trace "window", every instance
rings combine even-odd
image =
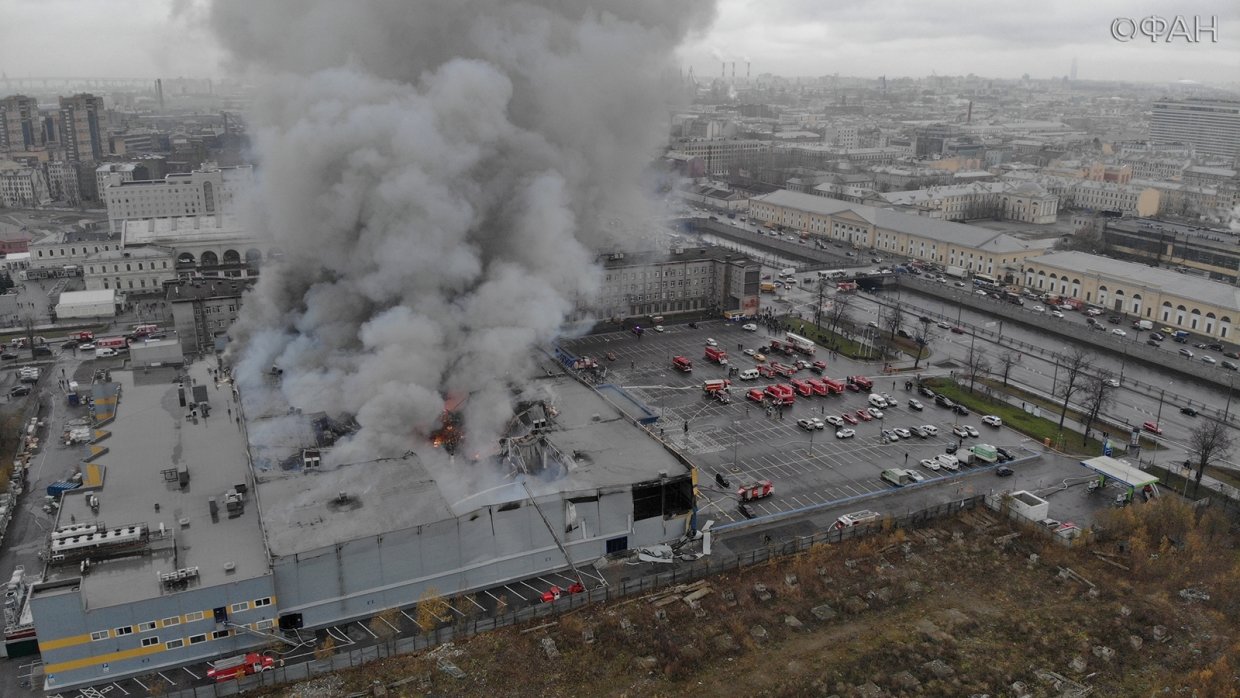
[[[178,649],[184,646],[184,639],[176,639],[165,643],[165,648],[168,650]]]
[[[249,610],[249,601],[242,601],[244,602],[233,603],[230,607],[230,611],[234,613]]]
[[[108,639],[110,636],[110,631],[106,630],[99,631],[95,631],[90,634],[91,641],[98,641]]]
[[[174,616],[172,617],[165,618],[160,621],[161,627],[169,627],[181,624],[181,620],[180,616]]]
[[[137,629],[138,632],[147,632],[156,629],[156,621],[149,621],[138,624]]]
[[[204,612],[193,612],[185,615],[185,622],[189,623],[202,620],[204,617]]]
[[[253,601],[253,606],[256,608],[265,607],[271,605],[272,600],[269,596],[264,598],[258,599]]]
[[[205,642],[207,638],[205,634],[198,634],[189,637],[189,642],[191,645],[200,643]]]
[[[254,624],[254,630],[264,630],[269,629],[273,627],[274,621],[270,619],[265,619],[258,622]]]
[[[211,639],[216,640],[225,638],[229,637],[231,631],[226,629],[224,630],[218,630],[211,633]]]
[[[118,637],[127,635],[132,634],[133,630],[132,626],[121,626],[113,630],[114,634]]]
[[[143,638],[141,642],[141,647],[148,647],[153,646],[159,644],[159,638],[156,636],[151,636],[153,637]]]

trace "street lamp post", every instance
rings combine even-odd
[[[1159,425],[1165,394],[1165,389],[1160,389],[1160,398],[1156,418],[1155,422],[1155,426]]]

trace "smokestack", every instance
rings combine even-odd
[[[727,75],[727,64],[724,60],[721,64],[721,78],[726,79]]]
[[[971,116],[972,108],[973,104],[971,100],[968,103],[968,107],[966,121],[967,124],[971,124]]]
[[[734,60],[732,63],[732,78],[735,79],[736,75],[736,63]]]
[[[750,72],[751,64],[748,60],[746,63],[746,78],[749,79],[750,77]]]
[[[164,97],[162,85],[162,79],[156,79],[155,83],[157,99],[159,107],[162,112],[164,109]]]

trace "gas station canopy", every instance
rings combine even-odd
[[[1104,476],[1109,479],[1118,481],[1135,488],[1139,488],[1157,483],[1159,478],[1143,471],[1126,461],[1107,456],[1101,456],[1081,461],[1082,465]]]

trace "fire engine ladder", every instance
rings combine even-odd
[[[584,582],[581,574],[574,563],[566,548],[561,541],[554,528],[539,505],[536,501],[526,482],[522,480],[522,486],[528,496],[530,501],[540,516],[560,551],[564,556],[578,583],[584,588]]]
[[[293,641],[287,638],[275,634],[267,633],[252,629],[248,626],[228,621],[223,624],[226,628],[231,628],[237,631],[244,632],[271,640],[275,640],[294,647],[298,647],[301,643]]]
[[[191,303],[193,309],[196,340],[199,353],[205,353],[209,347],[213,346],[210,340],[210,334],[206,319],[202,301],[196,300]]]

